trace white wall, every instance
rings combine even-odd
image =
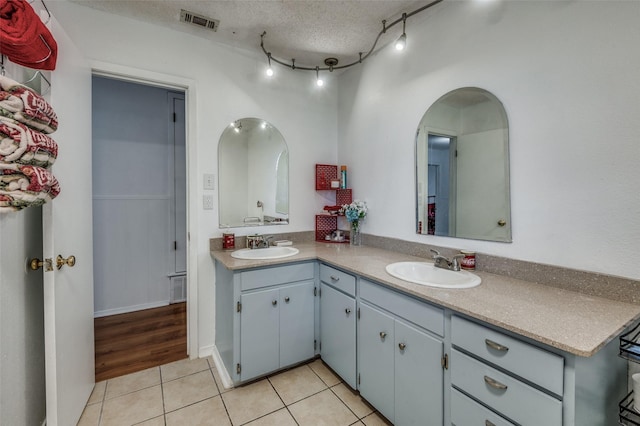
[[[275,126],[282,134],[288,145],[290,157],[290,225],[286,226],[235,229],[237,234],[244,235],[257,231],[265,233],[305,231],[314,229],[314,212],[321,209],[323,202],[314,192],[314,163],[337,163],[337,141],[336,82],[329,79],[320,91],[313,83],[315,76],[310,73],[300,73],[277,68],[277,74],[269,81],[265,75],[266,60],[259,50],[259,38],[256,34],[256,49],[249,51],[218,45],[214,42],[160,27],[104,13],[64,1],[51,2],[50,8],[83,53],[90,59],[195,80],[196,92],[186,96],[196,96],[196,109],[186,114],[196,114],[197,124],[195,137],[197,154],[197,164],[189,164],[190,172],[197,175],[198,189],[190,195],[191,208],[197,208],[197,259],[199,344],[201,348],[213,345],[214,321],[214,268],[209,249],[209,238],[222,236],[222,230],[218,228],[217,200],[215,210],[202,210],[202,174],[217,172],[217,145],[221,134],[231,121],[244,117],[261,117]],[[192,231],[192,241],[196,238]]]
[[[407,21],[408,46],[402,54],[388,47],[366,62],[363,68],[351,69],[339,78],[339,160],[349,165],[350,183],[357,198],[366,199],[370,209],[363,232],[442,246],[473,249],[484,253],[640,279],[636,258],[640,233],[640,198],[637,191],[640,180],[640,82],[638,78],[640,34],[640,2],[530,1],[468,2],[451,1],[439,4],[425,16]],[[453,89],[473,85],[490,91],[504,103],[510,126],[510,140],[513,243],[496,243],[415,235],[414,158],[415,131],[423,114],[439,97]]]

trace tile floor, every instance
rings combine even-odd
[[[224,425],[281,426],[295,425],[306,426],[390,425],[389,423],[347,386],[320,359],[236,389],[224,389],[212,358],[192,360],[183,360],[97,383],[80,420],[78,426],[122,426],[133,425],[156,426]]]

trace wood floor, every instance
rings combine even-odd
[[[163,307],[104,317],[94,319],[95,345],[95,378],[97,382],[153,367],[182,359],[187,358],[186,303],[184,302]]]

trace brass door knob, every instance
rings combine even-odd
[[[56,259],[56,265],[58,270],[59,270],[65,265],[72,267],[75,265],[76,261],[75,256],[70,256],[66,259],[60,255],[58,255]]]
[[[386,338],[387,334],[386,332],[380,332],[379,335],[382,340],[384,340]]]
[[[285,302],[288,303],[290,302],[290,296],[289,298],[288,296],[284,298]]]
[[[404,351],[406,348],[406,344],[404,343],[399,343],[399,345],[398,346],[401,351]]]
[[[506,220],[502,219],[499,219],[497,223],[500,227],[504,227],[506,224]]]
[[[272,303],[273,306],[276,306],[277,304],[277,300],[273,300]]]
[[[47,259],[41,260],[38,258],[32,258],[30,261],[29,266],[30,264],[30,269],[35,271],[42,267],[43,267],[45,271],[53,271],[52,261],[51,259]]]

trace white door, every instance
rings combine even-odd
[[[43,257],[53,259],[54,271],[44,273],[46,404],[48,426],[65,426],[76,425],[94,385],[93,282],[91,171],[91,71],[88,64],[56,20],[52,18],[51,29],[58,44],[58,59],[56,71],[52,72],[50,102],[59,117],[59,129],[52,135],[59,144],[59,157],[52,169],[61,186],[61,193],[57,198],[43,207]],[[66,258],[72,255],[77,259],[74,267],[65,266],[58,270],[55,265],[58,254]]]

